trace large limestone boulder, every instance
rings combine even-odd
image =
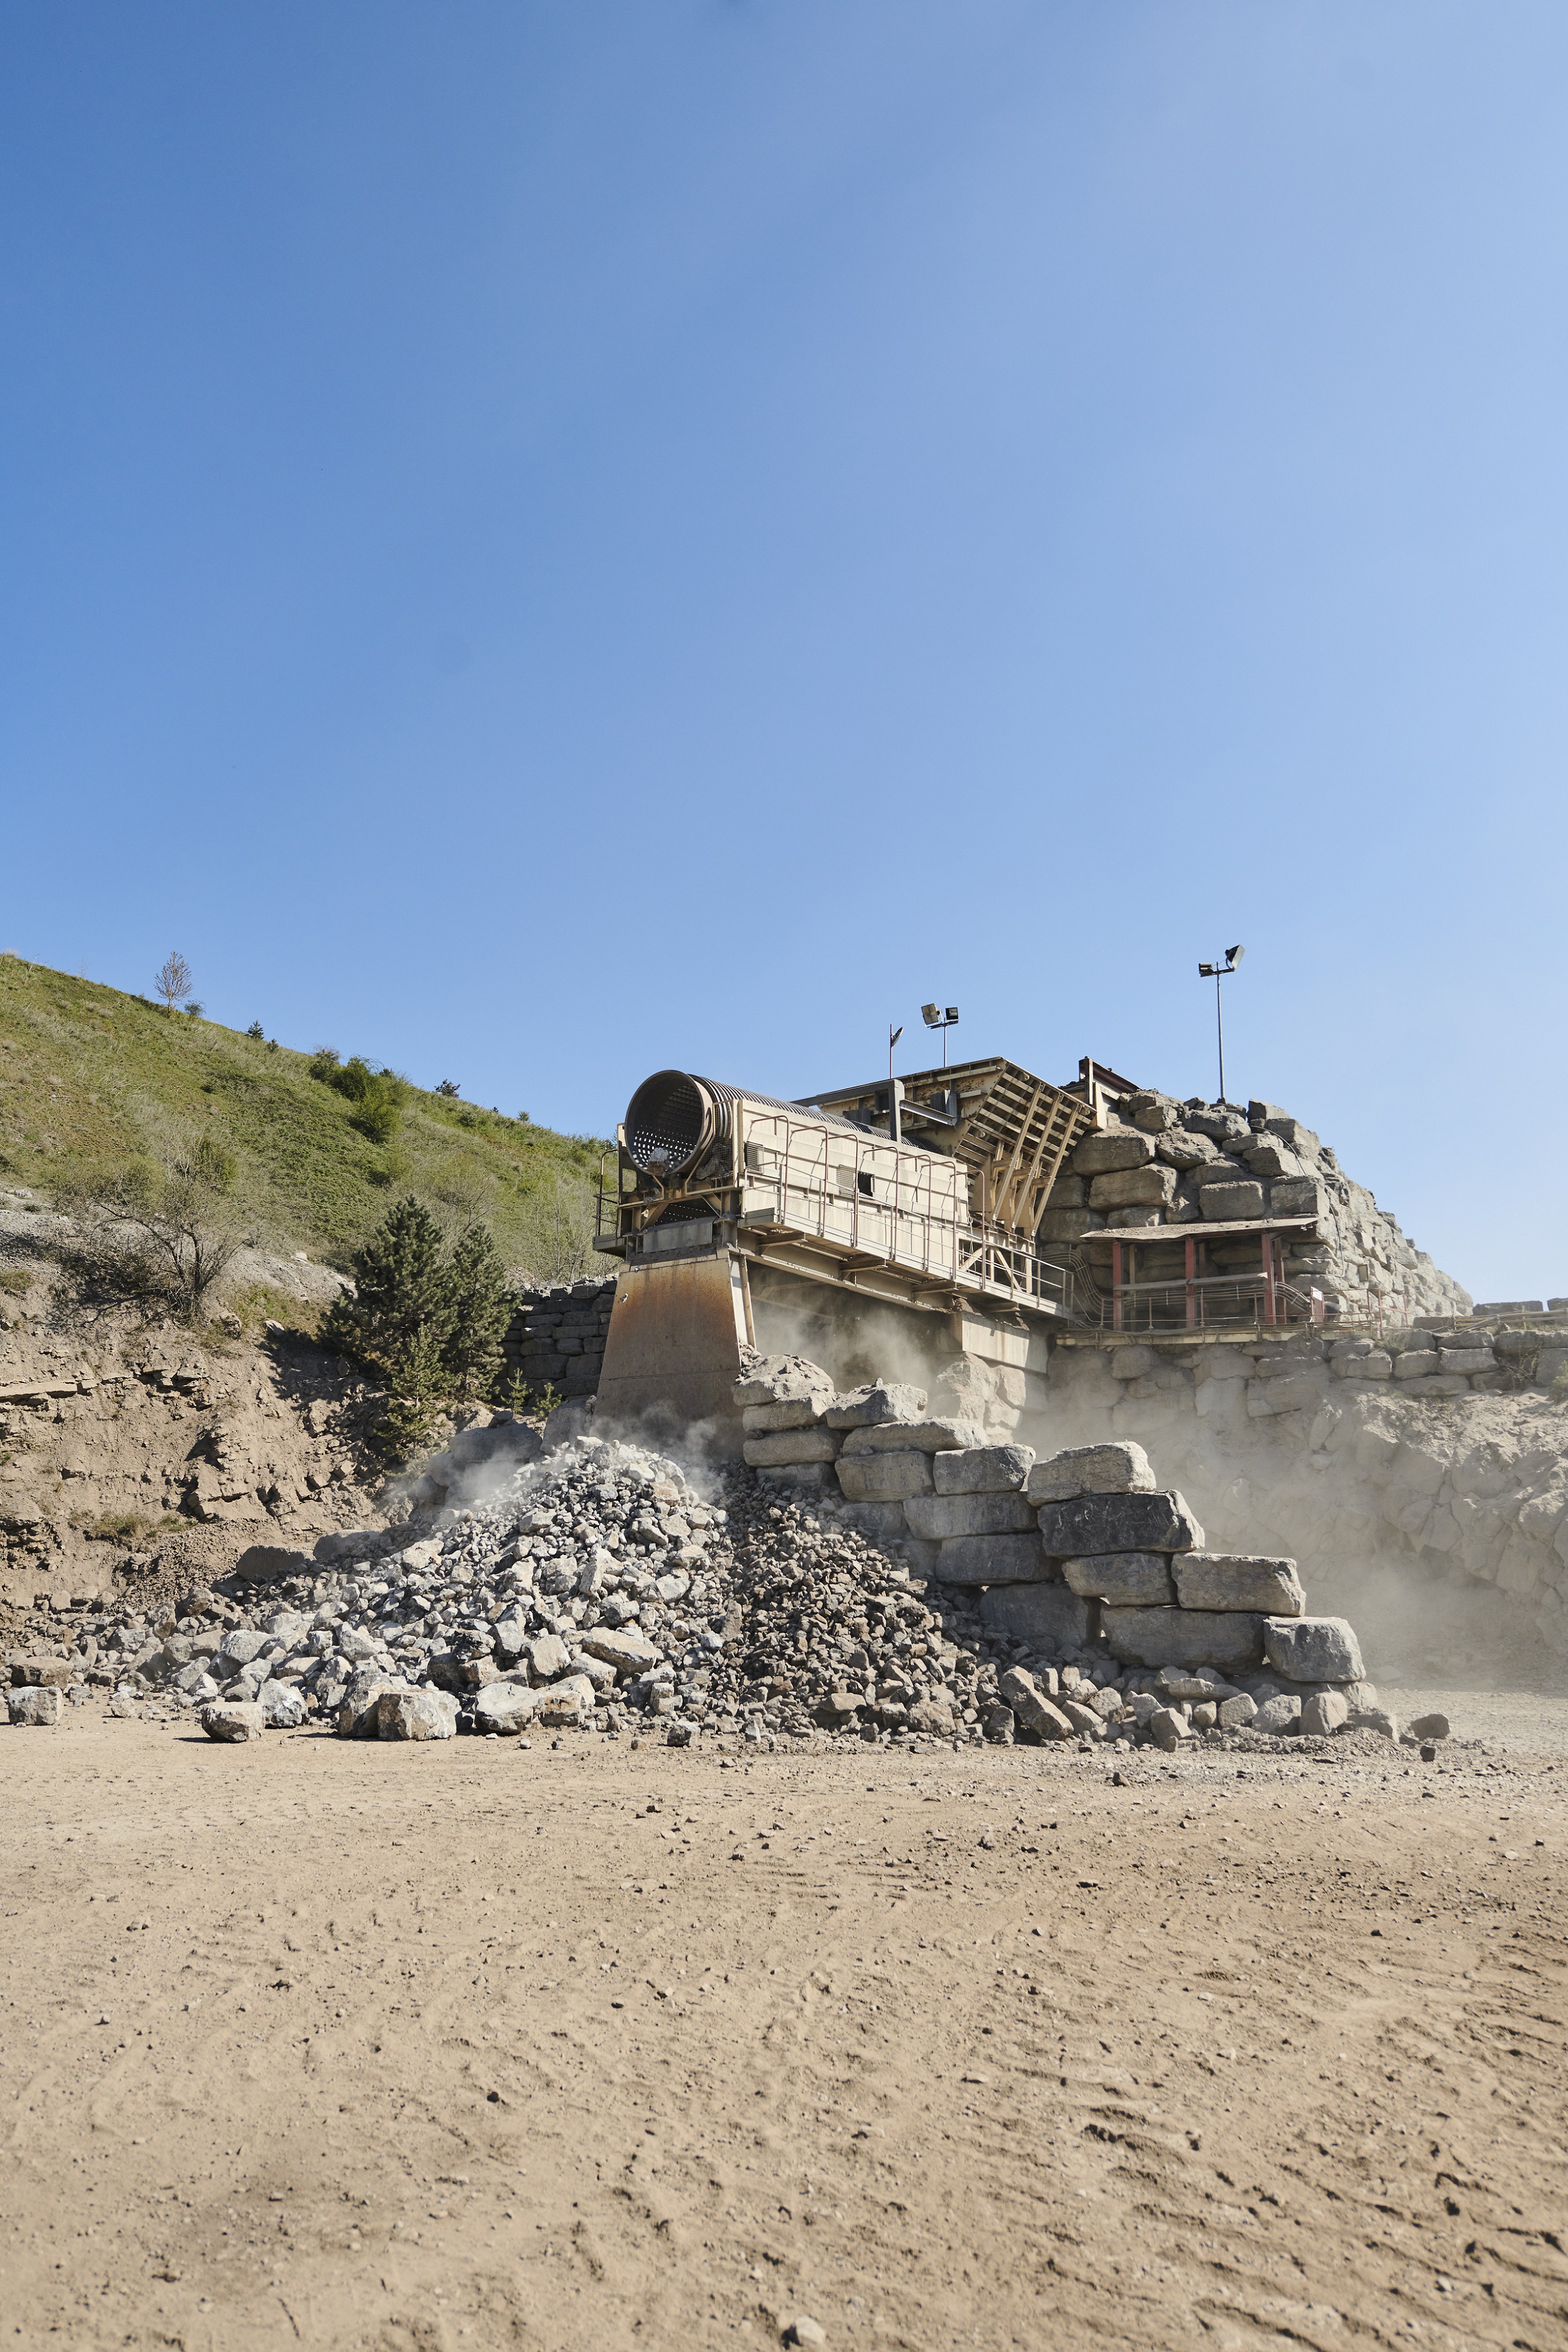
[[[908,1448],[902,1450],[841,1456],[836,1467],[844,1496],[853,1502],[889,1502],[933,1491],[930,1455],[924,1451]]]
[[[909,1531],[922,1539],[942,1541],[955,1538],[1034,1531],[1035,1510],[1022,1493],[973,1493],[910,1496],[904,1507]]]
[[[1264,1623],[1264,1644],[1269,1665],[1295,1682],[1340,1684],[1361,1680],[1365,1671],[1358,1639],[1348,1621],[1336,1617],[1270,1616]]]
[[[473,1701],[473,1717],[477,1732],[513,1737],[532,1722],[544,1693],[518,1681],[501,1680],[484,1685]]]
[[[63,1701],[60,1688],[51,1685],[26,1685],[14,1689],[8,1695],[8,1712],[10,1723],[18,1727],[52,1727],[60,1722],[63,1712]]]
[[[1305,1610],[1305,1594],[1293,1559],[1219,1554],[1198,1550],[1173,1556],[1170,1564],[1181,1606],[1192,1610],[1240,1610],[1280,1616],[1301,1616]]]
[[[416,1741],[448,1739],[456,1736],[458,1710],[457,1698],[443,1691],[420,1689],[384,1692],[377,1707],[378,1738],[383,1740],[396,1739]]]
[[[659,1664],[662,1654],[646,1636],[628,1627],[615,1629],[598,1627],[584,1635],[581,1646],[588,1654],[613,1667],[617,1674],[626,1678],[647,1672]]]
[[[1026,1445],[979,1445],[948,1451],[937,1451],[931,1465],[936,1493],[941,1496],[1022,1490],[1036,1459],[1035,1449]]]
[[[1038,1511],[1041,1538],[1046,1551],[1062,1559],[1092,1553],[1127,1551],[1183,1551],[1204,1549],[1204,1532],[1183,1496],[1173,1491],[1148,1493],[1089,1494],[1067,1502],[1043,1504]]]
[[[1055,1574],[1042,1551],[1038,1535],[1028,1533],[960,1536],[942,1542],[936,1573],[941,1581],[955,1584],[990,1585],[1043,1580]]]
[[[840,1442],[835,1433],[824,1427],[804,1425],[767,1434],[750,1436],[743,1441],[743,1454],[747,1465],[754,1468],[786,1466],[831,1462],[836,1458]]]
[[[1097,1177],[1105,1173],[1139,1168],[1153,1160],[1155,1153],[1154,1136],[1134,1129],[1116,1129],[1082,1138],[1072,1154],[1072,1170],[1079,1175]]]
[[[1199,1191],[1199,1203],[1203,1221],[1250,1221],[1262,1218],[1268,1210],[1265,1186],[1256,1180],[1201,1184]]]
[[[1252,1612],[1190,1611],[1183,1608],[1112,1607],[1101,1609],[1101,1622],[1110,1654],[1124,1664],[1150,1668],[1170,1665],[1212,1665],[1229,1675],[1255,1671],[1262,1660],[1264,1618]]]
[[[1037,1461],[1028,1472],[1025,1490],[1035,1502],[1067,1501],[1085,1494],[1153,1491],[1157,1481],[1144,1447],[1128,1441],[1072,1448]]]
[[[909,1384],[874,1381],[833,1399],[824,1412],[828,1427],[843,1431],[858,1429],[883,1422],[914,1422],[923,1415],[927,1402],[927,1391]]]
[[[1118,1607],[1160,1607],[1175,1605],[1176,1593],[1172,1576],[1172,1557],[1164,1553],[1134,1551],[1068,1559],[1062,1563],[1065,1580],[1072,1591]]]
[[[1168,1205],[1174,1198],[1177,1180],[1174,1169],[1162,1162],[1151,1161],[1145,1165],[1111,1171],[1093,1178],[1089,1192],[1089,1204],[1095,1211],[1106,1212],[1133,1206],[1159,1207]]]
[[[237,1744],[261,1738],[265,1727],[263,1712],[259,1705],[218,1702],[203,1708],[199,1719],[203,1730],[211,1740],[225,1744]]]
[[[1059,1654],[1070,1653],[1090,1640],[1095,1605],[1059,1583],[996,1585],[981,1595],[980,1620],[986,1632],[994,1636],[1026,1641]]]
[[[822,1367],[803,1357],[788,1355],[759,1356],[732,1385],[736,1403],[742,1409],[790,1403],[807,1406],[812,1416],[820,1415],[835,1399],[835,1385],[830,1375]]]

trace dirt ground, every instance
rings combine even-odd
[[[1165,1767],[1037,1750],[726,1757],[577,1739],[384,1747],[283,1734],[241,1748],[83,1709],[55,1732],[1,1732],[0,2336],[23,2347],[670,2347],[771,2344],[802,2313],[844,2347],[1397,2346],[1552,2347],[1568,2343],[1564,1708],[1534,1699],[1518,1722],[1494,1699],[1490,1753],[1326,1765],[1216,1755]]]

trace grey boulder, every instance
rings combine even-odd
[[[956,1420],[916,1417],[861,1426],[851,1430],[842,1444],[844,1455],[852,1457],[886,1451],[914,1448],[934,1455],[945,1452],[969,1450],[981,1433],[972,1424]]]
[[[750,1467],[790,1466],[803,1464],[833,1462],[838,1452],[838,1439],[827,1428],[805,1426],[764,1435],[746,1437],[743,1443],[743,1457]]]
[[[883,1502],[902,1500],[909,1496],[932,1492],[931,1457],[924,1450],[908,1449],[841,1457],[837,1466],[839,1484],[845,1496],[854,1502]]]
[[[1090,1639],[1095,1606],[1062,1584],[1039,1582],[994,1586],[981,1596],[980,1615],[983,1627],[990,1635],[1027,1641],[1058,1654],[1077,1650]]]
[[[1344,1725],[1350,1714],[1350,1708],[1342,1694],[1336,1690],[1310,1694],[1300,1702],[1300,1730],[1304,1736],[1323,1737],[1331,1735]]]
[[[262,1707],[254,1704],[233,1704],[219,1702],[202,1708],[199,1717],[201,1727],[209,1738],[218,1743],[241,1743],[262,1737],[265,1722]]]
[[[49,1727],[60,1722],[63,1710],[62,1692],[56,1685],[31,1685],[14,1689],[8,1695],[9,1723],[19,1727]]]
[[[1305,1596],[1294,1560],[1257,1556],[1231,1555],[1195,1550],[1173,1556],[1170,1565],[1182,1607],[1189,1609],[1256,1611],[1264,1614],[1300,1616],[1305,1612]]]
[[[1040,1532],[1045,1549],[1058,1558],[1121,1551],[1183,1551],[1204,1549],[1204,1530],[1179,1492],[1086,1493],[1070,1501],[1044,1503],[1039,1511]]]
[[[1264,1646],[1268,1664],[1279,1673],[1300,1683],[1346,1683],[1361,1679],[1365,1672],[1358,1640],[1347,1620],[1335,1617],[1268,1617],[1264,1620]]]
[[[1096,1554],[1063,1560],[1062,1567],[1066,1582],[1074,1592],[1121,1607],[1172,1606],[1177,1594],[1173,1584],[1171,1557],[1162,1552],[1135,1552]]]
[[[843,1432],[889,1421],[913,1422],[924,1413],[928,1393],[922,1389],[907,1384],[875,1381],[837,1397],[826,1406],[824,1416],[829,1427]]]
[[[939,1451],[933,1456],[932,1472],[936,1493],[941,1496],[1022,1490],[1036,1459],[1035,1449],[1022,1445],[993,1445]]]
[[[458,1706],[455,1696],[436,1689],[385,1691],[377,1705],[378,1738],[416,1741],[447,1739],[456,1736]]]
[[[1026,1493],[1036,1502],[1067,1501],[1087,1494],[1147,1492],[1155,1489],[1154,1474],[1144,1448],[1134,1442],[1118,1442],[1069,1449],[1037,1461],[1027,1475]]]
[[[258,1701],[265,1727],[270,1729],[290,1729],[299,1727],[305,1721],[306,1705],[303,1693],[295,1683],[269,1680],[263,1688]]]
[[[903,1506],[909,1531],[924,1539],[940,1541],[956,1538],[1035,1531],[1035,1513],[1026,1497],[1018,1492],[969,1492],[910,1496]]]
[[[1111,1654],[1123,1663],[1152,1668],[1166,1665],[1213,1665],[1228,1674],[1252,1671],[1261,1661],[1264,1620],[1259,1615],[1238,1612],[1195,1612],[1178,1608],[1110,1607],[1101,1610],[1101,1622]]]
[[[1045,1580],[1051,1573],[1035,1533],[1005,1533],[994,1535],[962,1536],[942,1542],[937,1574],[944,1583],[988,1585]]]
[[[544,1694],[515,1681],[497,1681],[480,1689],[473,1703],[474,1728],[481,1734],[515,1735],[532,1721]]]
[[[1065,1739],[1076,1737],[1072,1720],[1040,1688],[1033,1674],[1019,1666],[1008,1670],[999,1678],[998,1692],[1022,1726],[1048,1739]]]

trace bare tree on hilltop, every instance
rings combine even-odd
[[[192,990],[193,977],[188,964],[179,951],[172,951],[155,976],[154,986],[157,994],[163,1000],[166,1012],[171,1013],[189,997]]]

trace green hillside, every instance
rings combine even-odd
[[[585,1248],[602,1141],[566,1136],[408,1086],[389,1139],[378,1143],[353,1125],[359,1106],[310,1070],[311,1056],[7,954],[0,957],[0,1188],[23,1186],[47,1194],[58,1183],[189,1149],[208,1133],[236,1159],[232,1216],[243,1237],[272,1250],[300,1250],[341,1268],[399,1193],[413,1191],[447,1224],[483,1217],[509,1265],[549,1280],[605,1266]]]

